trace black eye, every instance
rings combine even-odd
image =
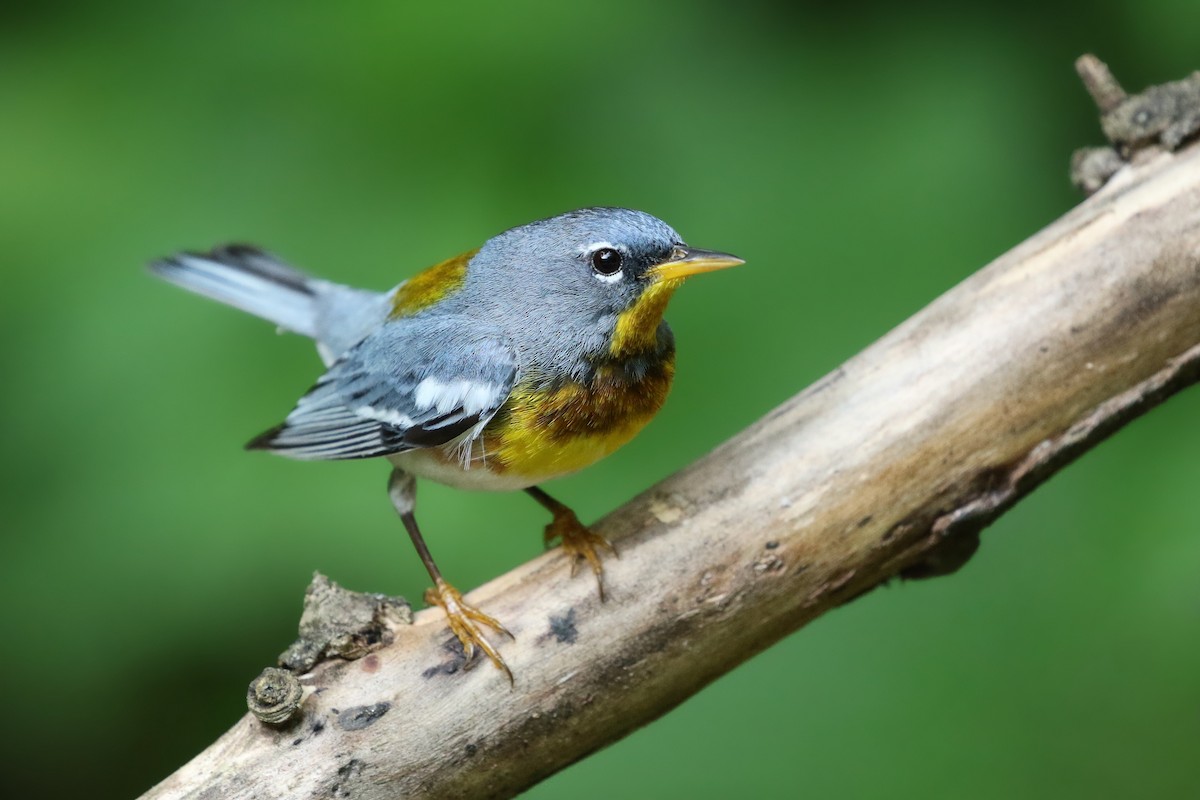
[[[610,276],[615,275],[622,267],[622,257],[619,251],[612,248],[605,247],[597,250],[592,254],[592,265],[595,272],[601,275]]]

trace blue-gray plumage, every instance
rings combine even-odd
[[[340,356],[281,424],[254,440],[249,446],[303,459],[340,459],[374,457],[446,444],[492,418],[512,388],[517,372],[515,353],[497,326],[459,314],[442,314],[410,324],[385,324]],[[449,391],[452,384],[461,387],[456,396]]]
[[[534,484],[584,467],[628,441],[661,407],[673,374],[674,338],[661,316],[672,293],[686,276],[742,263],[735,256],[688,247],[671,227],[645,212],[616,208],[589,208],[515,227],[488,240],[480,249],[437,265],[386,292],[369,292],[313,278],[252,247],[236,245],[159,260],[150,267],[160,277],[314,339],[328,369],[281,424],[253,440],[248,446],[302,459],[340,459],[388,456],[394,466],[390,495],[437,587],[426,597],[446,609],[451,627],[469,654],[478,645],[507,673],[505,663],[479,630],[477,622],[503,630],[495,620],[463,603],[457,591],[442,579],[415,525],[412,474],[473,489],[525,489],[555,515],[546,536],[561,536],[570,555],[589,561],[599,580],[601,570],[596,548],[611,547]]]

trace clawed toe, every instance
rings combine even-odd
[[[462,644],[466,660],[469,664],[475,655],[476,646],[483,651],[497,668],[504,672],[511,684],[514,680],[512,672],[496,648],[488,641],[480,626],[486,626],[510,638],[515,638],[499,621],[475,607],[466,603],[457,589],[440,578],[434,586],[426,591],[425,598],[427,603],[441,607],[446,614],[449,627]]]
[[[581,523],[573,512],[569,510],[555,512],[554,520],[545,528],[545,541],[548,546],[555,540],[561,540],[563,551],[571,560],[571,575],[575,577],[582,562],[587,562],[596,578],[600,597],[602,601],[606,599],[603,578],[603,567],[599,551],[603,551],[615,557],[619,557],[616,548],[603,536],[592,531]]]

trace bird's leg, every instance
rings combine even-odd
[[[444,580],[423,539],[415,519],[415,478],[400,469],[394,469],[389,479],[388,490],[389,496],[434,584],[423,596],[427,604],[439,606],[445,611],[450,629],[461,642],[466,660],[470,663],[477,647],[483,651],[497,668],[503,671],[512,684],[514,676],[501,655],[483,634],[480,626],[484,625],[513,639],[512,634],[493,617],[466,603],[457,589]]]
[[[601,601],[606,600],[603,579],[603,568],[598,550],[602,550],[614,556],[618,555],[614,546],[604,537],[592,531],[580,522],[573,511],[538,487],[534,486],[524,490],[554,516],[544,530],[544,542],[548,548],[556,538],[561,540],[564,553],[571,558],[571,576],[577,573],[580,562],[586,560],[596,577]]]

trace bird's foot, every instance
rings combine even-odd
[[[446,614],[449,627],[462,644],[466,662],[470,664],[475,654],[476,647],[483,651],[497,668],[504,672],[511,684],[514,679],[511,671],[498,651],[483,634],[480,626],[484,625],[510,638],[515,638],[504,626],[493,617],[466,603],[456,588],[439,578],[434,587],[426,590],[424,597],[427,604],[440,606]]]
[[[561,540],[563,551],[571,560],[571,577],[577,574],[580,563],[586,561],[590,566],[596,578],[601,602],[606,599],[603,578],[603,568],[599,552],[603,551],[615,557],[619,557],[617,551],[610,541],[603,536],[592,531],[580,522],[574,512],[563,506],[552,510],[554,518],[545,528],[544,541],[548,548],[557,539]]]

